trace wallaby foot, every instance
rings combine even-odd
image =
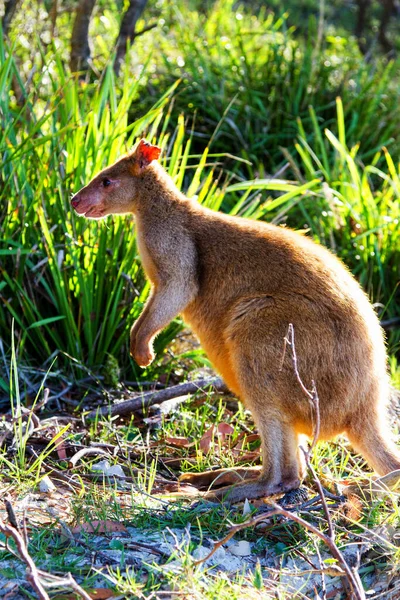
[[[260,467],[248,468],[241,467],[234,469],[219,469],[211,471],[207,471],[202,473],[186,473],[180,476],[179,480],[180,482],[189,483],[199,489],[207,489],[213,486],[220,487],[239,483],[245,480],[258,478],[260,474]]]
[[[244,482],[236,485],[224,487],[204,493],[202,497],[207,500],[214,501],[226,502],[230,504],[241,502],[247,499],[250,500],[279,495],[294,489],[299,488],[301,480],[297,479],[290,481],[281,482],[277,484],[269,484],[261,479],[256,481]]]

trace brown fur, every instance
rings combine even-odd
[[[283,355],[285,335],[291,322],[294,326],[300,376],[307,387],[316,381],[320,402],[320,440],[344,433],[380,476],[400,468],[400,456],[390,436],[386,422],[386,408],[389,392],[384,339],[378,320],[364,292],[343,264],[326,249],[291,230],[211,211],[181,194],[161,166],[154,160],[147,144],[142,140],[136,150],[99,174],[73,198],[72,203],[77,213],[96,218],[112,213],[134,213],[136,221],[138,246],[145,271],[152,285],[150,297],[141,315],[131,330],[131,352],[140,366],[147,366],[153,358],[152,340],[176,315],[181,314],[198,337],[205,351],[230,388],[252,412],[262,439],[263,464],[259,479],[237,485],[230,493],[230,501],[274,494],[297,487],[303,475],[298,446],[299,435],[312,435],[312,415],[294,373],[290,352]],[[223,487],[216,495],[222,497],[228,489]],[[105,177],[112,183],[104,187]]]

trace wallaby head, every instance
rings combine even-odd
[[[110,214],[122,214],[135,212],[135,204],[140,192],[140,181],[151,163],[159,158],[161,151],[159,147],[153,145],[142,139],[132,151],[112,165],[103,170],[72,198],[71,203],[77,213],[88,218],[97,219],[104,217]]]

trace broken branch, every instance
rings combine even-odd
[[[119,415],[127,415],[139,410],[142,410],[150,406],[188,394],[193,394],[199,391],[203,391],[211,387],[214,391],[223,392],[227,390],[226,386],[222,379],[218,377],[201,379],[192,382],[188,382],[160,390],[151,392],[147,392],[129,400],[115,404],[109,407],[103,407],[90,412],[87,416],[94,419],[97,415],[108,415],[112,416]]]

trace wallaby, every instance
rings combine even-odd
[[[320,439],[329,439],[343,432],[377,473],[383,475],[400,468],[400,455],[391,437],[386,420],[389,386],[384,338],[378,319],[365,293],[344,265],[329,251],[306,237],[287,228],[215,212],[184,196],[157,161],[162,150],[142,139],[134,150],[100,173],[73,197],[72,206],[78,214],[90,218],[100,218],[110,214],[134,213],[138,248],[145,272],[152,286],[146,306],[131,330],[130,352],[140,366],[147,366],[154,358],[152,343],[155,336],[179,313],[198,337],[209,358],[228,386],[252,412],[262,441],[262,465],[258,478],[207,493],[208,498],[227,498],[231,502],[278,494],[297,488],[304,474],[298,436],[313,434],[313,413],[296,377],[290,352],[284,353],[284,339],[290,323],[295,331],[299,376],[308,388],[314,380],[318,389],[320,417]]]

